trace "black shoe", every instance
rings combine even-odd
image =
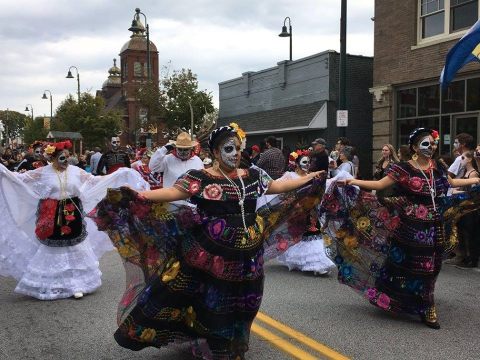
[[[437,319],[437,316],[435,307],[434,305],[430,307],[424,312],[425,313],[420,314],[421,321],[427,326],[434,329],[440,329],[440,325]]]

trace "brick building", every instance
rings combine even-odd
[[[145,32],[145,28],[137,13],[136,18],[137,27],[132,27],[129,29],[132,33],[129,40],[123,45],[120,51],[120,68],[116,66],[116,61],[114,58],[114,64],[109,70],[109,75],[102,86],[102,90],[97,91],[97,96],[102,96],[105,100],[107,109],[120,108],[123,112],[123,124],[124,130],[120,136],[123,144],[135,144],[136,142],[145,143],[147,138],[158,142],[162,142],[161,132],[150,133],[145,129],[141,129],[141,118],[146,115],[146,110],[141,107],[136,98],[136,92],[139,87],[147,82],[148,78],[147,55],[147,42]],[[158,52],[154,43],[150,40],[150,57],[151,79],[158,82],[159,76],[159,65]]]
[[[336,125],[336,113],[339,94],[339,53],[332,51],[327,51],[293,61],[281,61],[274,67],[254,72],[246,72],[240,77],[219,83],[219,124],[223,125],[236,121],[247,133],[248,145],[259,144],[266,136],[273,135],[277,137],[280,147],[288,146],[292,150],[299,146],[309,146],[312,140],[319,137],[324,137],[331,148],[340,134],[340,130]],[[373,59],[371,57],[347,55],[347,108],[349,112],[349,125],[345,133],[357,148],[361,163],[371,164],[372,143],[371,96],[368,89],[372,86]]]
[[[480,65],[471,64],[462,69],[446,91],[440,91],[439,78],[448,51],[478,19],[479,13],[478,0],[375,0],[375,30],[373,87],[370,91],[373,95],[373,158],[378,160],[383,143],[392,143],[395,147],[406,143],[408,134],[413,128],[421,126],[431,127],[439,130],[441,139],[440,150],[442,154],[451,154],[454,136],[461,132],[469,132],[478,141],[480,105]]]

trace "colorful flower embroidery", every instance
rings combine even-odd
[[[383,207],[377,210],[377,218],[385,222],[386,221],[390,218],[390,214],[387,208]]]
[[[223,191],[220,185],[216,184],[209,184],[204,188],[203,195],[204,198],[210,200],[218,200],[222,199]]]
[[[385,310],[389,308],[390,304],[390,300],[389,296],[383,293],[381,293],[378,298],[377,301],[377,305],[381,308]]]
[[[409,181],[409,187],[410,187],[412,191],[417,192],[421,191],[423,187],[423,183],[421,178],[417,177],[411,177]]]
[[[374,288],[370,288],[366,290],[365,294],[368,299],[368,300],[372,301],[375,300],[377,294],[377,290]]]
[[[219,239],[223,233],[225,229],[226,225],[226,221],[223,219],[217,219],[209,223],[208,227],[209,235],[214,239]]]
[[[428,214],[428,208],[421,204],[416,208],[415,212],[415,216],[420,219],[426,219]]]
[[[353,235],[349,235],[344,238],[344,242],[345,246],[349,249],[353,249],[357,247],[358,246],[358,242],[356,237]]]
[[[192,194],[197,194],[199,192],[200,188],[200,182],[196,180],[192,180],[189,182],[188,189],[189,193]]]
[[[362,217],[358,219],[356,224],[360,231],[361,230],[366,230],[370,225],[370,220],[366,217]]]
[[[61,234],[62,235],[69,235],[72,231],[71,227],[70,227],[66,225],[65,225],[60,228]]]

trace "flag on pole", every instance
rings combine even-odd
[[[453,79],[458,71],[467,64],[474,61],[480,61],[480,20],[478,20],[460,40],[451,48],[446,57],[445,65],[440,76],[440,83],[442,88],[446,88]]]

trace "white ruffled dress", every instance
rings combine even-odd
[[[98,231],[91,219],[84,217],[87,233],[85,240],[73,246],[55,247],[45,245],[38,240],[35,234],[38,204],[41,199],[51,199],[62,200],[62,192],[60,188],[60,181],[67,182],[63,194],[70,198],[77,197],[81,200],[84,214],[89,212],[106,194],[108,188],[128,185],[138,191],[148,189],[148,185],[135,170],[123,168],[110,175],[96,177],[75,166],[68,165],[66,177],[61,172],[61,180],[51,165],[23,173],[12,173],[0,164],[0,276],[12,277],[19,281],[14,292],[34,297],[41,300],[51,300],[72,297],[76,292],[91,293],[101,286],[101,274],[98,261],[105,252],[114,249],[106,234]]]

